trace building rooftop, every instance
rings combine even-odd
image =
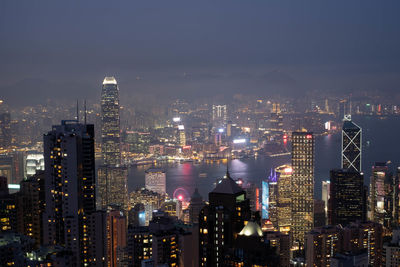
[[[352,130],[360,130],[361,128],[353,122],[351,121],[346,121],[348,120],[344,121],[343,125],[343,129]]]
[[[244,227],[239,234],[239,235],[252,236],[257,236],[262,237],[263,235],[261,228],[257,223],[250,221],[244,226]]]
[[[211,193],[230,194],[235,194],[241,192],[243,192],[243,190],[230,176],[229,172],[227,170],[227,174],[226,177],[221,180],[220,183],[218,183],[216,187]]]
[[[117,84],[117,82],[115,78],[113,77],[105,77],[103,83],[103,85],[108,84]]]
[[[164,173],[166,172],[162,169],[158,168],[148,168],[150,169],[146,170],[146,173],[150,173],[153,172],[157,173],[160,172]]]

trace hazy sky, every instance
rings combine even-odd
[[[372,1],[365,0],[355,1],[288,1],[284,0],[176,1],[172,0],[148,1],[110,1],[96,0],[74,1],[34,1],[2,0],[0,4],[0,97],[12,103],[32,101],[55,97],[69,98],[86,97],[91,98],[100,97],[100,87],[104,75],[115,75],[120,85],[121,94],[127,96],[141,93],[160,94],[172,97],[187,96],[203,96],[244,92],[265,95],[278,91],[286,92],[301,92],[305,90],[336,90],[343,93],[352,90],[382,90],[388,92],[400,91],[400,0]]]

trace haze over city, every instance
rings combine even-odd
[[[400,266],[400,122],[400,1],[235,1],[93,1],[6,1],[0,3],[0,266],[105,266],[109,267],[294,266]]]

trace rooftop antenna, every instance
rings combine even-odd
[[[226,178],[230,178],[229,169],[229,161],[227,161],[226,168]]]
[[[76,105],[76,119],[78,123],[79,121],[79,101],[77,98]]]
[[[87,118],[87,113],[86,102],[86,98],[84,101],[84,123],[86,126]]]

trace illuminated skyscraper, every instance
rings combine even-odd
[[[127,183],[128,169],[123,166],[113,166],[101,165],[98,170],[98,193],[100,197],[98,201],[99,208],[106,210],[109,205],[115,205],[119,206],[125,210],[128,206],[128,192]]]
[[[62,246],[67,250],[71,251],[74,259],[74,266],[79,266],[89,262],[91,256],[89,251],[91,239],[88,232],[89,223],[88,218],[91,213],[95,212],[96,207],[95,198],[95,169],[94,146],[94,125],[81,124],[76,121],[62,121],[61,125],[56,125],[44,137],[45,179],[44,185],[45,191],[45,209],[43,215],[43,241],[45,245],[57,245]]]
[[[106,209],[108,205],[118,205],[126,210],[128,204],[127,185],[127,168],[123,166],[120,166],[121,162],[120,139],[120,120],[119,91],[117,83],[114,77],[105,77],[103,83],[101,99],[101,114],[102,126],[101,130],[102,140],[102,150],[103,164],[98,171],[98,204],[99,208]]]
[[[227,118],[227,106],[225,105],[213,105],[212,108],[212,116],[213,126],[216,128],[223,128],[226,126]]]
[[[166,193],[166,174],[164,170],[160,169],[151,168],[151,169],[146,170],[145,175],[145,187],[146,189],[157,193],[161,195],[165,195]]]
[[[287,165],[283,165],[276,168],[275,171],[278,177],[278,191],[277,206],[277,210],[278,230],[283,233],[287,233],[290,231],[291,223],[291,182],[292,170],[291,166]]]
[[[361,173],[362,142],[362,129],[357,125],[351,121],[351,115],[346,115],[344,119],[343,127],[342,132],[342,152],[341,169],[347,169],[354,170]]]
[[[293,170],[292,175],[292,227],[291,229],[293,237],[293,242],[299,243],[303,247],[305,233],[313,229],[313,222],[314,218],[313,209],[314,201],[313,203],[314,191],[314,135],[310,132],[292,132],[292,166]]]
[[[372,169],[372,173],[370,187],[370,209],[371,213],[370,219],[375,222],[382,224],[385,228],[390,228],[394,222],[394,207],[397,206],[394,202],[395,201],[394,190],[397,184],[394,178],[391,173],[387,164],[383,162],[376,162]]]
[[[121,164],[120,143],[120,116],[119,95],[119,91],[116,79],[113,77],[105,77],[102,88],[101,99],[101,114],[102,126],[101,130],[102,144],[102,154],[105,165],[114,165]]]
[[[277,229],[278,225],[278,211],[277,207],[278,203],[278,185],[279,175],[275,171],[271,169],[271,172],[269,177],[268,178],[269,196],[268,200],[269,204],[269,208],[268,212],[269,218],[268,218],[272,223],[275,229]]]
[[[328,180],[326,181],[322,181],[322,199],[324,202],[325,208],[324,206],[325,213],[325,217],[328,218],[328,203],[330,195],[330,181]]]

